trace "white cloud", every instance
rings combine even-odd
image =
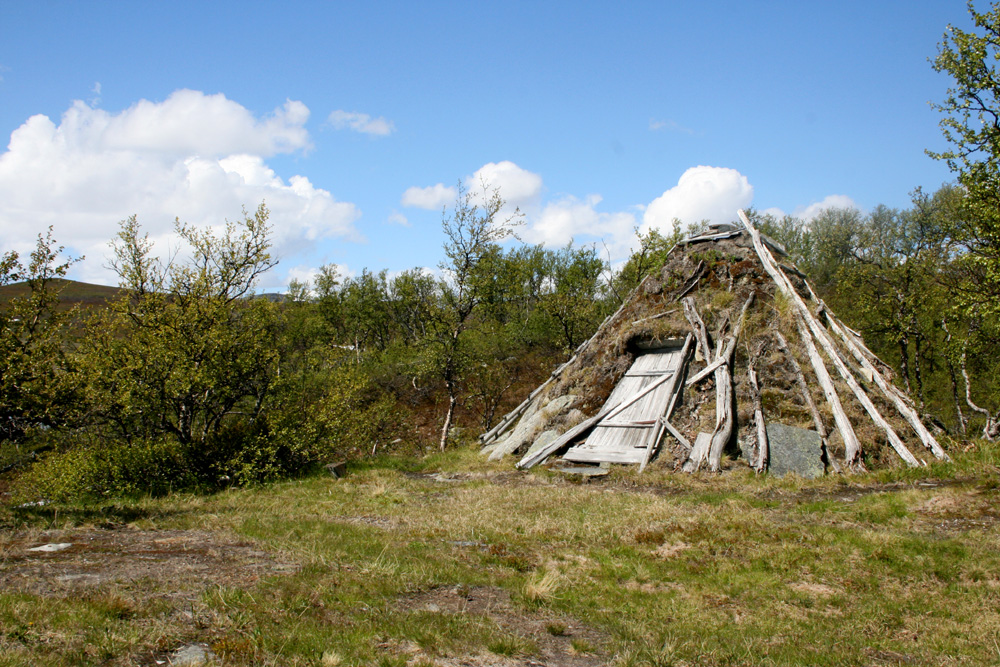
[[[849,196],[843,195],[829,195],[819,202],[815,202],[803,207],[796,208],[793,214],[796,217],[808,222],[818,216],[823,210],[833,208],[858,208],[857,204]]]
[[[458,193],[457,188],[444,186],[441,182],[435,185],[421,188],[416,186],[408,188],[403,194],[401,200],[401,205],[405,207],[435,210],[454,203]]]
[[[356,132],[377,136],[386,136],[392,133],[395,129],[394,123],[382,117],[374,118],[368,114],[356,112],[349,112],[341,110],[335,110],[328,117],[329,123],[336,129],[349,129]]]
[[[673,120],[667,119],[663,120],[659,120],[651,118],[649,122],[649,130],[651,131],[668,130],[690,135],[694,135],[696,133],[693,129],[685,127]]]
[[[546,204],[538,216],[533,216],[521,236],[528,242],[539,243],[549,247],[563,246],[572,241],[601,239],[615,258],[628,253],[629,245],[634,237],[635,217],[631,212],[598,212],[597,207],[603,199],[598,195],[589,195],[581,200],[570,196]]]
[[[406,227],[409,227],[410,225],[409,221],[406,216],[399,212],[394,210],[388,217],[387,220],[389,223],[396,224]]]
[[[462,180],[462,185],[471,196],[472,203],[479,205],[483,204],[484,196],[483,188],[498,190],[505,203],[500,213],[502,217],[510,217],[518,207],[523,212],[530,209],[539,209],[543,187],[542,176],[522,168],[510,161],[502,161],[498,163],[487,163]],[[414,186],[407,189],[402,195],[401,205],[405,207],[433,210],[451,206],[458,196],[458,188],[439,183],[432,186],[422,187]]]
[[[13,132],[6,152],[0,154],[0,248],[25,251],[39,232],[52,224],[56,241],[89,258],[74,271],[81,279],[114,283],[115,277],[102,266],[119,221],[134,213],[152,239],[160,239],[163,253],[167,242],[178,245],[171,232],[174,218],[200,226],[221,224],[226,218],[237,219],[243,206],[251,210],[264,200],[271,211],[276,254],[285,256],[315,240],[327,237],[359,238],[353,224],[361,215],[355,204],[337,201],[329,192],[313,185],[306,176],[292,176],[286,184],[263,160],[272,154],[308,149],[310,137],[304,126],[310,112],[301,102],[289,101],[266,117],[256,118],[249,110],[221,95],[206,95],[197,91],[179,90],[160,103],[143,100],[120,113],[112,113],[75,101],[57,124],[44,115],[33,116]]]
[[[510,161],[502,161],[498,163],[487,163],[466,180],[466,185],[469,191],[475,194],[481,194],[483,185],[491,189],[497,188],[509,208],[519,207],[523,209],[538,203],[542,194],[543,184],[541,176],[522,168]]]
[[[711,222],[730,222],[736,219],[737,210],[749,206],[753,199],[753,188],[746,177],[735,169],[705,166],[698,166],[687,169],[678,181],[677,185],[669,189],[647,206],[643,217],[642,232],[656,228],[668,233],[672,229],[674,218],[685,224],[707,220]]]

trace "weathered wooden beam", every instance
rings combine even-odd
[[[726,360],[726,364],[716,369],[717,415],[717,427],[713,437],[709,455],[709,469],[714,472],[720,471],[722,454],[726,445],[731,441],[736,420],[735,407],[733,400],[733,380],[731,368],[736,346],[746,318],[746,314],[755,299],[755,293],[751,292],[742,307],[733,332],[728,338],[722,352],[716,356]]]
[[[839,463],[829,454],[828,433],[817,406],[813,398],[800,366],[788,347],[787,342],[778,330],[774,332],[780,348],[791,366],[799,389],[810,411],[814,424],[814,428],[820,436],[828,461],[836,472],[842,472]]]
[[[690,452],[692,445],[668,419],[662,419],[664,428],[684,447]]]
[[[868,372],[882,393],[894,406],[897,410],[910,424],[924,445],[940,460],[951,460],[941,446],[925,426],[913,406],[908,403],[908,398],[897,388],[886,380],[882,374],[870,361],[856,340],[847,332],[837,318],[824,307],[823,311],[832,330],[839,336],[860,366]],[[822,301],[817,300],[822,305]]]
[[[668,416],[674,405],[677,393],[683,389],[679,381],[682,376],[690,351],[694,335],[688,334],[679,355],[678,366],[666,391],[666,396],[660,405],[654,406],[655,413],[663,416],[656,421],[657,425],[645,442],[645,453],[639,469],[641,473],[648,464],[657,448],[663,432],[663,422]]]
[[[837,370],[872,419],[883,429],[890,443],[903,460],[912,466],[919,466],[920,462],[915,458],[889,424],[880,414],[853,376],[842,360],[826,330],[819,324],[789,280],[780,268],[760,239],[760,234],[741,210],[740,216],[751,235],[755,249],[765,269],[785,295],[791,298],[812,336],[824,349]],[[849,463],[857,463],[860,455],[860,444]]]
[[[696,472],[702,463],[707,457],[711,444],[712,438],[712,434],[699,432],[692,447],[688,460],[683,464],[682,469],[686,472]]]
[[[748,366],[748,377],[752,392],[754,408],[754,418],[756,427],[758,450],[757,460],[754,464],[754,468],[757,473],[762,473],[767,469],[769,462],[769,445],[763,411],[760,389],[757,380],[757,375],[752,362]]]
[[[590,418],[570,429],[561,436],[536,452],[525,455],[515,466],[519,469],[525,469],[530,468],[544,460],[564,447],[581,435],[595,426],[606,414],[602,411]]]
[[[693,297],[686,297],[682,302],[684,309],[685,315],[691,325],[698,344],[706,363],[711,363],[713,359],[712,353],[708,339],[707,330],[703,321],[698,313]]]

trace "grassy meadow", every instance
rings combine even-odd
[[[542,470],[518,473],[508,464],[486,464],[470,449],[419,459],[383,458],[352,465],[342,480],[322,474],[265,487],[103,504],[2,508],[0,543],[0,665],[166,665],[177,648],[195,642],[208,646],[217,665],[985,665],[1000,662],[999,450],[984,446],[957,454],[954,464],[811,481],[757,477],[748,472],[692,476],[617,468],[606,478],[585,481]],[[101,541],[161,535],[156,549],[138,549],[132,562],[152,561],[155,569],[137,570],[108,551],[104,561],[67,550],[49,555],[26,551],[37,544],[82,540],[97,555]],[[186,557],[202,569],[174,567]]]

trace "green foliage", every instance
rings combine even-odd
[[[34,501],[41,498],[57,502],[75,501],[79,499],[147,495],[162,495],[174,489],[192,488],[198,484],[197,476],[192,469],[185,448],[173,440],[145,440],[129,442],[96,440],[92,442],[80,442],[78,437],[65,451],[53,453],[34,466],[18,480],[16,498],[21,501]]]
[[[221,237],[177,223],[177,232],[190,246],[193,254],[189,263],[164,263],[150,256],[151,242],[143,235],[134,216],[125,222],[113,246],[116,255],[112,265],[121,277],[124,296],[95,317],[80,348],[92,412],[121,439],[174,437],[184,445],[211,440],[235,421],[255,421],[264,403],[277,373],[277,340],[279,316],[275,306],[266,300],[251,298],[257,277],[275,264],[269,254],[268,212],[262,205],[253,216],[246,215],[241,223],[228,223]]]
[[[53,427],[66,423],[75,407],[75,384],[65,352],[66,332],[73,313],[62,313],[57,310],[59,295],[57,285],[74,260],[56,263],[62,248],[56,247],[50,231],[45,236],[39,235],[35,249],[26,265],[22,263],[17,253],[12,251],[0,257],[0,286],[23,282],[28,288],[27,295],[14,297],[0,305],[0,443],[19,443],[29,429],[40,426]]]
[[[279,385],[277,402],[273,410],[271,439],[291,449],[299,447],[308,461],[329,461],[342,458],[355,458],[388,449],[395,441],[406,437],[405,424],[407,411],[401,408],[391,396],[378,388],[369,374],[361,367],[348,363],[340,363],[327,370],[310,385],[294,387]]]
[[[655,228],[651,229],[645,234],[639,234],[637,229],[639,246],[615,275],[610,284],[610,288],[615,298],[619,303],[625,300],[630,292],[650,273],[662,267],[670,250],[680,241],[683,236],[680,230],[680,222],[676,220],[673,232],[670,236],[664,236]],[[687,231],[695,232],[697,227],[693,226]]]
[[[969,32],[949,25],[933,62],[934,70],[950,75],[952,83],[943,102],[934,106],[943,116],[940,123],[944,137],[952,147],[942,152],[929,152],[931,156],[946,162],[965,191],[955,215],[945,216],[943,229],[955,253],[947,278],[954,304],[969,328],[968,347],[981,346],[984,341],[988,350],[1000,344],[1000,72],[997,64],[1000,59],[1000,5],[991,2],[989,11],[978,12],[971,1],[967,7],[976,27]],[[991,409],[980,408],[987,421],[984,436],[1000,438],[1000,397],[999,393],[990,397]]]

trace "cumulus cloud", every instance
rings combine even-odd
[[[521,236],[527,241],[551,247],[566,246],[570,241],[581,242],[602,240],[614,258],[628,254],[630,244],[634,237],[635,215],[630,212],[601,212],[596,209],[603,199],[599,195],[593,194],[580,199],[570,196],[566,196],[545,205],[537,216],[532,216]]]
[[[407,227],[411,226],[406,216],[399,212],[394,210],[388,217],[387,221],[392,224],[397,224],[401,226]]]
[[[753,189],[746,177],[733,169],[701,166],[688,169],[673,187],[647,205],[633,205],[624,210],[601,211],[602,198],[598,193],[581,196],[563,195],[548,201],[544,200],[545,187],[541,176],[510,161],[488,163],[463,179],[463,184],[475,197],[482,191],[482,184],[499,189],[507,204],[502,214],[510,214],[516,206],[524,215],[524,226],[518,233],[524,241],[558,248],[570,242],[579,243],[600,242],[614,263],[625,259],[636,245],[635,228],[641,224],[638,215],[642,214],[641,227],[643,233],[654,227],[670,232],[675,217],[685,222],[702,221],[729,222],[735,218],[737,209],[749,206],[753,198]],[[425,188],[413,187],[404,192],[402,206],[432,209],[450,205],[458,192],[439,184]]]
[[[735,219],[737,210],[749,206],[753,199],[753,188],[746,177],[735,169],[709,166],[698,166],[687,169],[681,176],[676,186],[669,189],[647,206],[643,218],[642,229],[644,233],[653,228],[668,232],[672,229],[673,221],[677,219],[686,224],[707,220],[711,222],[730,222]]]
[[[376,136],[386,136],[392,133],[395,129],[394,123],[382,117],[374,118],[368,114],[356,112],[349,112],[341,110],[335,110],[328,116],[328,122],[336,129],[347,129],[364,134]]]
[[[832,208],[859,208],[853,199],[845,195],[829,195],[819,202],[815,202],[807,206],[796,208],[793,215],[807,222],[812,220],[825,210]]]
[[[454,203],[458,193],[457,188],[453,186],[449,187],[441,183],[432,186],[424,187],[412,186],[403,193],[400,204],[405,207],[432,210],[436,210]]]
[[[543,189],[543,181],[541,176],[525,169],[510,161],[487,163],[463,179],[461,184],[469,194],[473,204],[482,205],[485,197],[493,190],[498,190],[504,201],[504,205],[499,217],[508,218],[514,215],[516,210],[520,208],[521,213],[538,212],[540,208]],[[401,205],[405,207],[433,210],[451,206],[458,195],[458,188],[439,183],[432,186],[423,187],[415,186],[409,188],[402,194]]]
[[[466,185],[470,192],[480,194],[483,186],[498,189],[508,206],[524,208],[537,204],[542,193],[543,183],[541,176],[522,168],[511,161],[502,161],[498,163],[487,163],[466,180]]]
[[[75,272],[81,279],[109,283],[115,279],[104,267],[108,241],[114,236],[119,221],[135,213],[151,238],[176,245],[172,232],[174,217],[199,226],[220,224],[227,218],[236,219],[244,205],[251,210],[264,200],[271,211],[276,253],[286,255],[317,239],[329,237],[359,238],[354,226],[361,213],[354,204],[340,201],[302,175],[284,181],[265,162],[266,156],[309,149],[309,135],[304,126],[310,112],[303,103],[290,100],[270,114],[260,118],[227,97],[180,89],[161,102],[142,100],[122,112],[112,113],[75,101],[63,115],[58,125],[45,115],[34,115],[12,133],[6,152],[0,154],[0,228],[4,229],[3,249],[27,250],[38,232],[52,224],[58,242],[89,258]]]

